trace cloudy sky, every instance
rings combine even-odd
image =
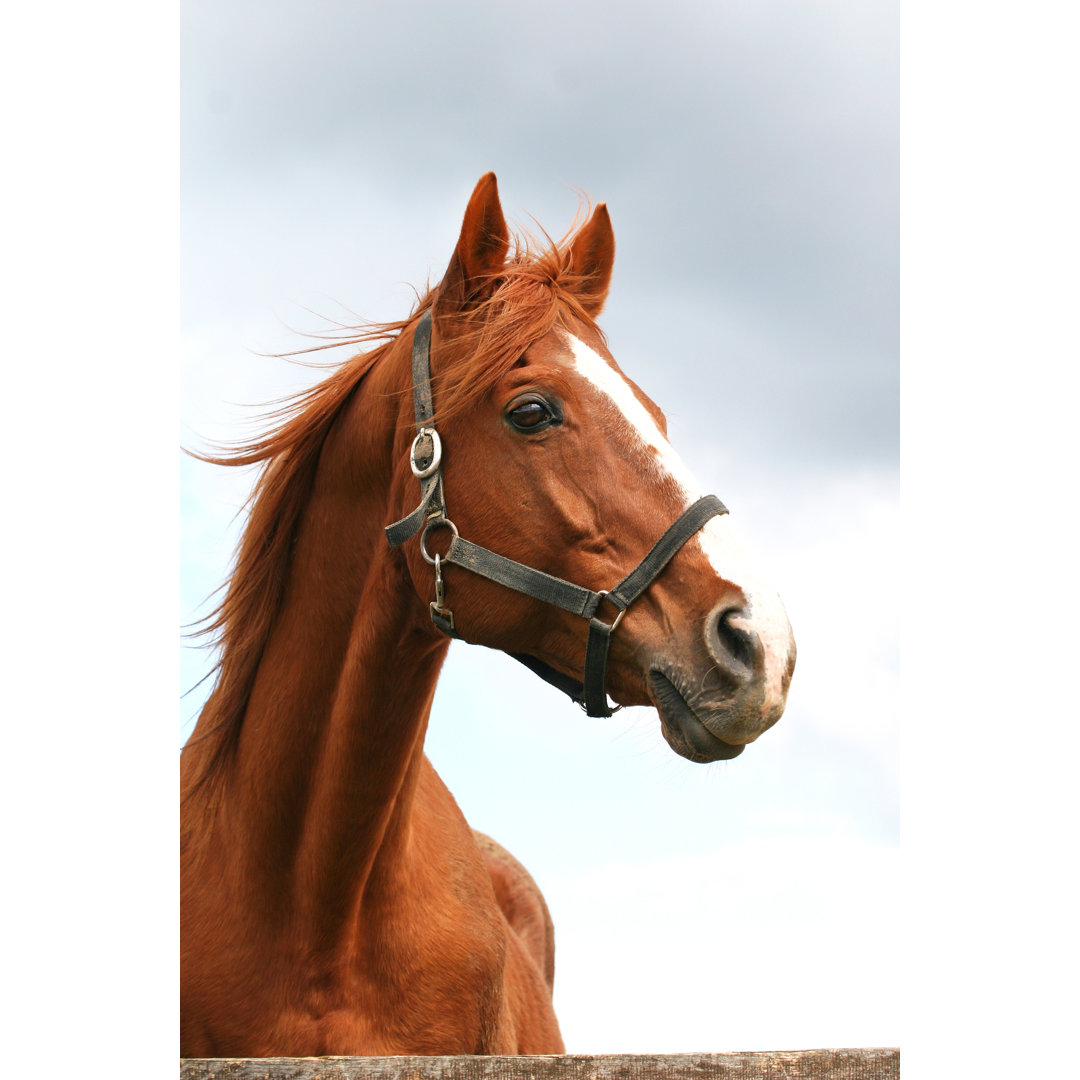
[[[255,353],[289,347],[339,302],[377,319],[408,310],[408,283],[442,274],[475,178],[495,168],[509,214],[558,230],[573,216],[575,187],[610,203],[620,246],[606,328],[622,362],[670,412],[675,440],[767,555],[796,627],[801,656],[786,717],[735,762],[698,769],[670,754],[648,712],[587,722],[535,681],[533,709],[504,716],[496,686],[455,709],[448,702],[482,652],[452,649],[429,749],[471,818],[504,840],[541,878],[559,925],[559,1011],[572,1049],[896,1042],[901,994],[906,1077],[1052,1075],[1072,1053],[1078,964],[1076,611],[1080,605],[1075,519],[1080,219],[1075,6],[1040,0],[1019,6],[903,0],[903,530],[895,529],[895,227],[894,12],[871,3],[670,5],[662,19],[629,5],[522,16],[459,2],[444,26],[435,5],[406,5],[393,35],[370,9],[307,5],[305,27],[279,6],[218,4],[231,29],[183,4],[183,73],[175,7],[128,0],[12,6],[0,39],[3,130],[4,471],[4,858],[10,1072],[38,1070],[43,1045],[92,1075],[170,1073],[177,1049],[176,627],[224,577],[246,480],[177,461],[174,417],[181,361],[183,442],[244,432],[242,401],[264,401],[304,376]],[[903,887],[896,891],[896,715],[904,715]],[[183,605],[176,603],[178,469],[183,469]],[[179,76],[183,75],[183,254],[179,250]],[[679,395],[690,366],[722,396]],[[897,707],[895,612],[905,640],[902,691]],[[197,653],[182,660],[185,687],[206,669]],[[181,730],[200,704],[199,690],[182,703]],[[183,262],[183,346],[177,293]]]
[[[402,318],[417,287],[442,276],[475,180],[494,169],[508,220],[561,236],[584,194],[608,204],[619,246],[610,300],[601,321],[620,365],[667,411],[672,441],[753,538],[789,610],[800,654],[783,720],[734,762],[695,766],[670,752],[649,709],[593,720],[498,654],[454,643],[437,694],[427,751],[473,825],[496,836],[528,866],[547,894],[557,929],[556,1005],[569,1051],[670,1052],[899,1044],[896,984],[862,977],[870,955],[879,971],[898,963],[898,751],[899,365],[897,9],[893,3],[821,2],[518,5],[184,0],[182,7],[182,441],[193,448],[245,434],[258,405],[308,383],[314,373],[262,355],[294,348],[328,319]],[[207,612],[206,597],[226,578],[250,476],[185,460],[182,464],[182,614],[186,623]],[[194,686],[212,663],[205,650],[183,650],[183,688]],[[209,688],[204,683],[181,701],[181,740],[187,736]]]

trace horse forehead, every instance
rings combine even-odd
[[[640,388],[621,371],[603,345],[598,342],[594,345],[566,330],[563,334],[566,356],[564,362],[572,372],[612,401],[627,423],[644,443],[655,451],[661,447],[670,449],[666,435],[666,420],[662,411]]]

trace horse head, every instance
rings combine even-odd
[[[715,500],[630,605],[597,600],[641,566],[658,539],[700,499],[702,491],[668,440],[664,413],[618,366],[594,320],[608,295],[615,245],[608,209],[601,203],[577,233],[540,254],[521,245],[512,253],[493,173],[478,183],[470,200],[455,252],[430,302],[430,394],[441,459],[434,464],[442,487],[421,478],[434,493],[421,541],[402,544],[409,577],[420,601],[453,618],[453,633],[471,642],[504,650],[553,675],[580,680],[587,661],[586,618],[601,625],[609,639],[604,686],[618,705],[655,705],[666,741],[678,753],[696,762],[732,758],[780,718],[795,661],[795,644],[782,602],[755,567],[721,503]],[[593,597],[591,610],[573,612],[536,589],[519,591],[454,557],[456,544],[462,553],[473,544],[503,560],[578,586]],[[436,453],[415,430],[413,397],[402,395],[391,518],[416,513],[416,477]]]

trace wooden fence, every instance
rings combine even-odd
[[[825,1049],[800,1051],[659,1055],[612,1055],[268,1058],[258,1059],[181,1059],[181,1080],[899,1080],[899,1048],[871,1048],[867,1049]]]

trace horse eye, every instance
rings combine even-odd
[[[508,415],[513,426],[522,432],[532,432],[545,428],[556,420],[556,416],[546,403],[537,399],[530,399],[520,403],[509,410]]]

